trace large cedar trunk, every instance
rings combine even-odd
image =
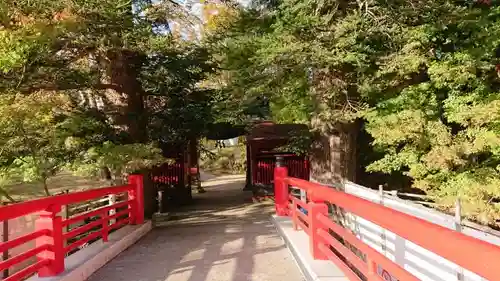
[[[144,98],[145,95],[140,82],[138,79],[140,69],[142,62],[142,57],[136,53],[121,49],[119,50],[112,50],[107,52],[106,57],[107,81],[114,86],[112,90],[108,90],[106,94],[106,99],[108,103],[106,109],[112,115],[113,123],[117,126],[121,127],[127,134],[128,142],[147,142],[147,119]]]
[[[356,141],[359,130],[359,124],[357,123],[346,125],[337,124],[333,126],[325,126],[325,122],[317,118],[312,120],[312,128],[316,132],[311,153],[311,164],[310,181],[332,186],[340,190],[344,190],[344,184],[345,180],[356,181],[356,175],[357,160],[356,153]],[[345,210],[334,205],[328,204],[330,216],[332,220],[341,225],[347,226],[351,221]],[[331,128],[328,131],[324,128]]]
[[[357,159],[356,154],[356,143],[360,128],[361,121],[350,122],[337,120],[346,113],[346,104],[354,105],[358,104],[359,94],[354,87],[349,84],[350,78],[343,73],[349,73],[349,70],[324,68],[313,70],[312,84],[314,105],[314,115],[311,121],[311,127],[315,135],[311,163],[311,180],[317,182],[336,186],[338,188],[343,188],[343,184],[344,180],[356,181],[356,176]],[[332,91],[339,92],[332,98]]]
[[[357,123],[345,126],[335,126],[335,129],[330,131],[316,131],[311,154],[311,181],[334,186],[343,190],[343,183],[345,180],[356,181],[357,160],[356,153],[356,143],[359,127]]]

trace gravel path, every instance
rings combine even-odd
[[[106,266],[94,274],[89,280],[94,281],[102,280],[109,281],[247,281],[300,281],[304,280],[296,264],[269,219],[269,215],[274,211],[271,203],[254,203],[251,199],[251,194],[243,192],[244,176],[226,176],[224,177],[206,177],[204,183],[207,193],[195,195],[195,204],[173,215],[175,220],[162,224],[133,246],[121,254]]]

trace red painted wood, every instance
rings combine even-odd
[[[299,218],[297,221],[297,223],[298,227],[308,234],[309,234],[310,230],[306,224],[305,226],[305,223]]]
[[[77,203],[99,198],[111,194],[117,194],[130,191],[134,186],[129,185],[125,185],[123,186],[118,186],[95,189],[61,195],[53,196],[35,200],[26,201],[21,203],[11,204],[0,208],[0,221],[7,220],[44,210],[53,205],[59,205],[59,206]]]
[[[73,238],[83,233],[87,232],[92,229],[103,224],[103,220],[101,219],[100,219],[84,225],[80,227],[75,228],[70,231],[63,234],[63,239],[67,240],[68,239]]]
[[[296,218],[301,220],[309,225],[310,225],[310,217],[306,215],[302,212],[299,210],[296,211],[297,216],[298,217]]]
[[[297,205],[307,210],[309,206],[307,203],[291,195],[290,194],[290,199]]]
[[[288,187],[284,181],[288,174],[288,169],[285,167],[276,167],[274,173],[274,189],[276,213],[280,216],[286,216],[288,207]]]
[[[129,193],[129,200],[135,201],[131,205],[133,211],[133,215],[131,220],[132,224],[140,224],[144,223],[144,194],[143,189],[144,191],[143,180],[142,175],[129,175],[129,184],[135,187]]]
[[[47,210],[40,213],[35,225],[36,230],[42,230],[46,229],[50,231],[50,235],[40,237],[36,239],[36,247],[43,247],[49,245],[51,249],[40,252],[36,255],[39,262],[46,260],[50,260],[51,262],[38,270],[38,275],[41,277],[45,277],[56,276],[64,271],[64,256],[65,258],[63,232],[62,219],[58,214],[61,210],[61,205],[51,205]]]
[[[346,239],[349,243],[368,256],[373,260],[376,260],[379,265],[385,269],[389,271],[394,275],[399,277],[400,280],[411,281],[418,281],[419,279],[414,276],[401,267],[397,264],[390,260],[386,257],[357,238],[354,234],[332,221],[326,216],[319,216],[318,219],[319,221],[344,239]]]
[[[90,241],[98,237],[102,237],[102,233],[101,231],[97,231],[88,235],[84,238],[77,241],[71,244],[70,244],[66,247],[63,250],[64,253],[67,253],[75,249],[80,246],[81,246]]]
[[[311,254],[314,259],[323,260],[328,259],[326,255],[319,249],[319,246],[324,244],[318,233],[319,230],[326,230],[325,226],[321,224],[318,220],[318,215],[328,215],[328,207],[323,203],[309,202],[308,214],[310,234],[309,241]],[[302,213],[298,210],[299,214]]]
[[[0,252],[4,252],[8,250],[28,242],[34,240],[39,237],[50,234],[50,231],[46,229],[42,229],[19,237],[0,244]]]
[[[283,182],[306,191],[309,199],[315,202],[327,202],[335,205],[376,224],[406,239],[455,263],[460,266],[477,274],[489,280],[500,280],[500,267],[497,266],[497,262],[500,258],[500,247],[429,222],[421,219],[383,206],[330,187],[295,178],[288,177],[279,180],[280,189],[282,193]],[[321,212],[319,215],[314,215],[310,231],[313,235],[317,232],[317,228],[323,229],[326,227],[333,230],[358,249],[369,255],[368,261],[381,265],[400,280],[419,280],[395,264],[378,254],[367,245],[351,235],[348,231],[332,222]],[[373,272],[368,272],[368,280],[379,280],[373,276]],[[290,212],[300,212],[296,208]],[[312,248],[316,246],[317,242],[313,242]],[[371,263],[368,268],[373,271]],[[344,271],[349,278],[350,273]],[[281,209],[281,213],[288,213]],[[321,249],[324,245],[319,243]],[[333,256],[326,253],[329,258]],[[340,260],[334,260],[337,264]]]
[[[8,260],[0,262],[0,271],[2,271],[12,266],[22,262],[34,256],[43,251],[49,250],[52,248],[48,245],[42,245],[44,246],[37,247],[8,259]]]
[[[322,245],[332,246],[338,252],[347,260],[352,264],[363,274],[367,275],[368,270],[367,265],[361,258],[357,256],[349,249],[341,243],[331,235],[324,229],[317,229],[318,238],[323,241],[317,245],[324,244]]]
[[[110,224],[110,228],[111,230],[119,228],[124,225],[130,223],[130,218],[126,218],[121,220],[120,220],[117,222],[111,225]]]
[[[100,215],[109,211],[110,210],[123,207],[128,205],[132,203],[132,201],[128,200],[129,201],[119,202],[112,205],[101,207],[94,210],[77,215],[63,221],[63,226],[67,226],[84,220],[85,219],[99,215]]]
[[[291,213],[293,228],[296,232],[298,229],[298,218],[297,205],[295,201],[292,199],[294,199],[290,194],[291,203],[292,201],[291,205],[292,209]]]
[[[254,184],[267,185],[271,185],[273,182],[273,175],[276,163],[276,158],[277,154],[272,154],[269,153],[257,155],[253,161],[252,182]],[[309,170],[309,161],[304,157],[293,154],[280,154],[278,155],[284,157],[285,161],[285,165],[288,169],[290,177],[294,177],[303,179],[308,180],[310,175]]]
[[[22,280],[27,277],[38,271],[42,268],[48,265],[51,262],[48,260],[44,260],[42,261],[38,261],[38,262],[23,269],[19,271],[5,279],[2,280],[4,281],[17,281]]]
[[[319,246],[319,250],[331,261],[341,269],[347,278],[351,281],[362,281],[362,279],[348,266],[335,254],[327,247],[325,245],[321,244]]]
[[[67,252],[87,242],[100,236],[106,239],[110,231],[125,224],[132,223],[139,224],[144,222],[144,206],[143,179],[141,175],[130,175],[129,180],[130,184],[121,186],[103,188],[49,197],[6,206],[0,208],[0,220],[8,220],[34,213],[38,213],[38,218],[35,223],[35,231],[30,233],[0,244],[0,252],[3,252],[33,240],[35,240],[36,247],[0,263],[0,270],[8,268],[35,256],[39,259],[37,263],[25,268],[5,280],[20,280],[36,271],[40,277],[48,277],[57,275],[64,271],[64,257]],[[62,206],[97,199],[110,194],[120,194],[127,191],[130,201],[121,202],[84,213],[63,221],[59,215]],[[63,228],[74,223],[81,221],[94,216],[101,216],[101,219],[63,234]],[[64,247],[64,241],[101,225],[100,230],[82,239]],[[119,212],[113,217],[108,216],[108,210],[129,206],[127,210]],[[117,218],[127,214],[131,217],[119,221],[108,227],[110,218]]]
[[[185,184],[184,180],[185,170],[184,165],[179,158],[177,162],[173,164],[166,163],[157,167],[153,169],[150,176],[151,180],[155,183],[163,184],[171,186],[177,186],[183,184]]]
[[[103,242],[108,242],[109,238],[109,211],[107,211],[102,214],[100,222],[101,224],[101,228],[102,238]]]
[[[113,215],[109,216],[108,219],[114,219],[127,215],[131,214],[130,213],[130,209],[126,209],[128,210],[125,210],[118,212]]]

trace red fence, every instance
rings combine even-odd
[[[182,161],[178,161],[173,164],[166,163],[152,169],[151,174],[151,178],[154,183],[162,184],[164,185],[173,186],[184,185],[185,179],[184,180],[185,174],[185,165]]]
[[[170,211],[172,207],[184,204],[190,200],[191,192],[191,186],[190,178],[194,177],[196,172],[193,168],[189,168],[188,165],[183,158],[177,158],[175,163],[166,163],[156,167],[150,171],[149,176],[154,186],[155,193],[158,195],[156,202],[155,211],[159,211],[162,213]]]
[[[257,159],[254,171],[254,184],[267,185],[272,185],[273,179],[274,169],[276,165],[276,155],[265,155],[263,156],[258,156]],[[310,170],[309,160],[302,156],[298,156],[294,154],[287,155],[278,155],[284,158],[285,164],[288,169],[290,176],[297,178],[309,180]]]
[[[0,252],[5,252],[35,240],[35,246],[6,260],[0,262],[0,272],[22,263],[29,259],[36,257],[36,262],[18,271],[3,281],[13,281],[22,280],[37,272],[40,277],[54,276],[63,272],[65,267],[64,260],[66,255],[83,244],[99,238],[106,242],[110,232],[127,224],[140,224],[144,222],[144,216],[143,179],[141,175],[130,175],[128,185],[97,189],[44,198],[11,205],[0,208],[0,221],[10,220],[25,216],[36,215],[35,230],[6,242],[0,243]],[[60,215],[63,206],[77,203],[113,194],[121,194],[128,193],[127,199],[108,206],[101,207],[64,219]],[[80,239],[74,239],[84,233],[89,233]],[[90,219],[90,223],[81,223]]]
[[[489,280],[500,280],[500,268],[498,264],[500,257],[500,247],[474,238],[398,211],[382,206],[358,197],[318,184],[295,178],[288,177],[287,167],[277,167],[274,174],[275,178],[275,191],[276,213],[281,216],[291,216],[295,230],[302,229],[309,235],[311,255],[316,259],[329,260],[336,264],[350,280],[384,280],[377,272],[377,265],[381,267],[399,280],[410,281],[419,280],[406,270],[360,240],[347,229],[329,218],[327,202],[372,222],[446,259]],[[307,202],[297,199],[289,193],[291,187],[306,191]]]

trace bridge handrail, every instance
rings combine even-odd
[[[456,264],[489,280],[500,280],[500,268],[496,265],[500,257],[500,247],[427,221],[421,219],[323,185],[295,178],[288,177],[286,167],[278,166],[275,170],[275,198],[277,215],[293,217],[294,227],[304,226],[303,221],[296,221],[304,216],[296,213],[307,212],[308,224],[306,231],[310,235],[311,252],[316,259],[329,259],[338,264],[341,269],[353,280],[358,280],[352,268],[347,266],[334,254],[330,256],[324,246],[331,246],[342,254],[347,249],[338,249],[344,245],[328,233],[332,231],[363,252],[367,257],[366,261],[362,260],[362,268],[357,268],[356,264],[360,265],[359,259],[352,262],[353,257],[348,253],[346,259],[369,280],[381,280],[376,271],[376,266],[371,263],[379,264],[400,280],[419,280],[402,271],[400,267],[357,238],[344,228],[328,218],[328,211],[325,202],[335,205],[400,236]],[[308,200],[307,209],[299,208],[297,202],[289,194],[290,186],[306,191]]]
[[[7,277],[4,281],[22,280],[36,272],[41,277],[57,276],[65,270],[64,259],[67,253],[93,239],[100,238],[106,243],[110,231],[118,228],[126,224],[143,224],[144,218],[143,175],[130,175],[128,185],[108,187],[48,197],[0,207],[0,222],[34,214],[38,216],[35,222],[35,230],[31,232],[5,242],[0,243],[0,252],[5,252],[34,240],[36,247],[0,262],[0,272],[22,263],[36,256],[36,262]],[[95,209],[64,219],[59,215],[63,206],[95,199],[108,195],[128,193],[128,200]],[[96,216],[100,218],[66,232],[68,226]],[[100,228],[85,237],[71,243],[66,242],[95,229]],[[124,209],[125,210],[109,212],[112,210]]]

